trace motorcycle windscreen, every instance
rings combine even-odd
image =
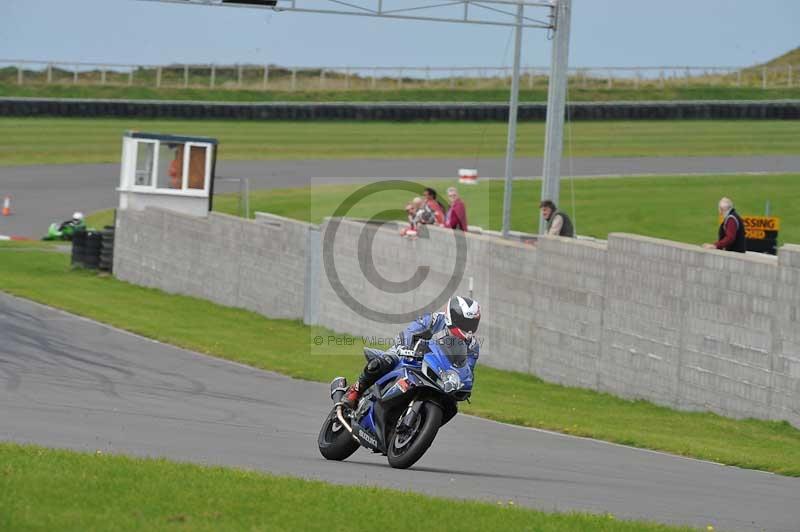
[[[448,335],[435,341],[441,352],[454,367],[461,368],[467,364],[467,344],[462,340],[453,336]]]

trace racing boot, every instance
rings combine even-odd
[[[354,410],[358,404],[361,394],[361,389],[359,381],[357,381],[348,387],[342,400],[342,404],[349,409]]]

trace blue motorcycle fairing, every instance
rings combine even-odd
[[[402,397],[417,388],[423,386],[434,389],[442,395],[442,375],[447,371],[454,371],[458,374],[461,384],[458,392],[471,392],[473,385],[473,375],[470,365],[465,358],[461,364],[454,365],[452,361],[462,362],[460,359],[454,357],[447,345],[436,341],[428,342],[429,351],[421,360],[401,358],[393,369],[381,378],[371,387],[368,399],[371,403],[368,409],[354,424],[354,431],[358,434],[361,429],[368,433],[366,437],[359,435],[359,439],[363,445],[374,450],[385,452],[387,447],[385,426],[383,427],[384,405]],[[406,379],[411,387],[405,390],[398,385],[397,381],[402,378]],[[371,437],[376,440],[377,446],[366,440]]]

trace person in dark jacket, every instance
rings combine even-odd
[[[722,218],[722,222],[718,229],[718,240],[712,244],[704,244],[703,247],[709,249],[716,249],[742,253],[746,252],[745,231],[744,222],[735,209],[733,202],[730,198],[724,197],[720,199],[718,206],[719,213]]]
[[[554,202],[550,200],[543,200],[540,204],[541,213],[547,224],[547,235],[552,236],[575,237],[574,227],[569,217],[564,213],[558,210]]]

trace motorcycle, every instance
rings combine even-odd
[[[77,223],[71,219],[62,223],[51,223],[46,236],[42,238],[42,240],[49,241],[56,240],[71,241],[76,231],[86,231],[87,229],[86,225],[83,222]]]
[[[473,372],[468,362],[467,347],[463,340],[450,336],[434,340],[419,340],[413,350],[401,350],[400,363],[363,393],[358,405],[352,410],[343,405],[342,400],[348,384],[344,377],[338,377],[331,382],[331,398],[334,404],[319,433],[318,446],[323,457],[329,460],[343,461],[361,447],[386,456],[390,467],[404,469],[409,468],[421,458],[431,445],[441,427],[451,420],[458,411],[457,403],[469,399],[473,385]],[[383,351],[366,347],[363,352],[367,360],[384,355]]]

